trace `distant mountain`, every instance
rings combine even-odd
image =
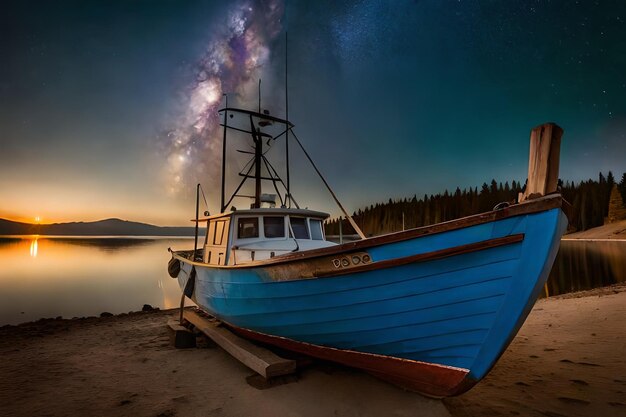
[[[0,235],[27,235],[31,234],[48,235],[57,235],[68,236],[72,235],[85,236],[194,236],[194,227],[162,227],[143,223],[127,221],[114,218],[109,219],[91,222],[79,222],[44,224],[40,225],[0,219]],[[205,229],[202,229],[199,235],[203,235]]]

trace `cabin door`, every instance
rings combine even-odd
[[[226,218],[227,219],[218,219],[210,221],[208,225],[206,240],[204,251],[204,262],[213,265],[225,265],[227,260],[226,261],[228,239],[230,219]]]

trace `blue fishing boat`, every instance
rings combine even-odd
[[[556,191],[558,172],[558,146],[562,130],[551,123],[534,129],[535,153],[545,148],[550,158],[533,157],[532,135],[528,188],[518,203],[500,204],[492,211],[435,225],[366,238],[341,205],[343,211],[363,239],[337,245],[326,240],[323,224],[328,214],[300,207],[265,156],[263,147],[288,134],[302,147],[289,121],[258,112],[226,107],[222,109],[224,130],[251,135],[253,146],[252,159],[232,197],[226,203],[222,176],[221,214],[199,218],[196,204],[196,224],[206,223],[206,236],[193,250],[171,251],[169,274],[177,278],[185,296],[240,335],[268,344],[356,367],[409,389],[434,397],[455,396],[468,390],[489,372],[520,328],[545,284],[567,225],[567,204]],[[250,208],[226,211],[248,178],[255,181],[255,190]],[[273,182],[276,195],[261,194],[261,181]],[[287,189],[283,199],[278,190],[280,184]],[[233,122],[235,115],[244,119],[243,125]]]

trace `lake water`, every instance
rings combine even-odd
[[[571,240],[563,239],[548,282],[549,295],[554,295],[595,288],[626,281],[626,240]]]
[[[41,237],[28,236],[24,237],[0,237],[0,325],[20,323],[46,317],[60,316],[67,318],[98,315],[102,312],[118,313],[141,310],[144,303],[164,309],[178,307],[181,293],[176,280],[167,275],[167,263],[170,258],[167,247],[178,250],[193,248],[193,238],[129,238]],[[548,283],[550,295],[592,288],[626,281],[626,241],[570,241],[564,240]]]
[[[175,279],[168,276],[167,263],[170,258],[167,248],[180,249],[193,248],[193,238],[102,238],[30,237],[0,237],[0,324],[14,324],[44,317],[62,316],[66,318],[98,315],[102,312],[119,313],[140,310],[145,303],[162,309],[179,306],[181,292]]]

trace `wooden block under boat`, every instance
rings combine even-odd
[[[267,379],[274,377],[293,373],[296,369],[296,361],[280,357],[269,350],[256,345],[234,334],[225,328],[220,326],[220,322],[209,318],[204,317],[195,311],[189,310],[185,310],[183,314],[184,319],[195,326],[199,330],[210,338],[230,354],[248,367]]]
[[[183,348],[191,348],[196,347],[196,338],[195,334],[185,327],[180,325],[179,321],[173,320],[169,320],[167,324],[170,331],[170,339],[175,347],[180,349]]]

